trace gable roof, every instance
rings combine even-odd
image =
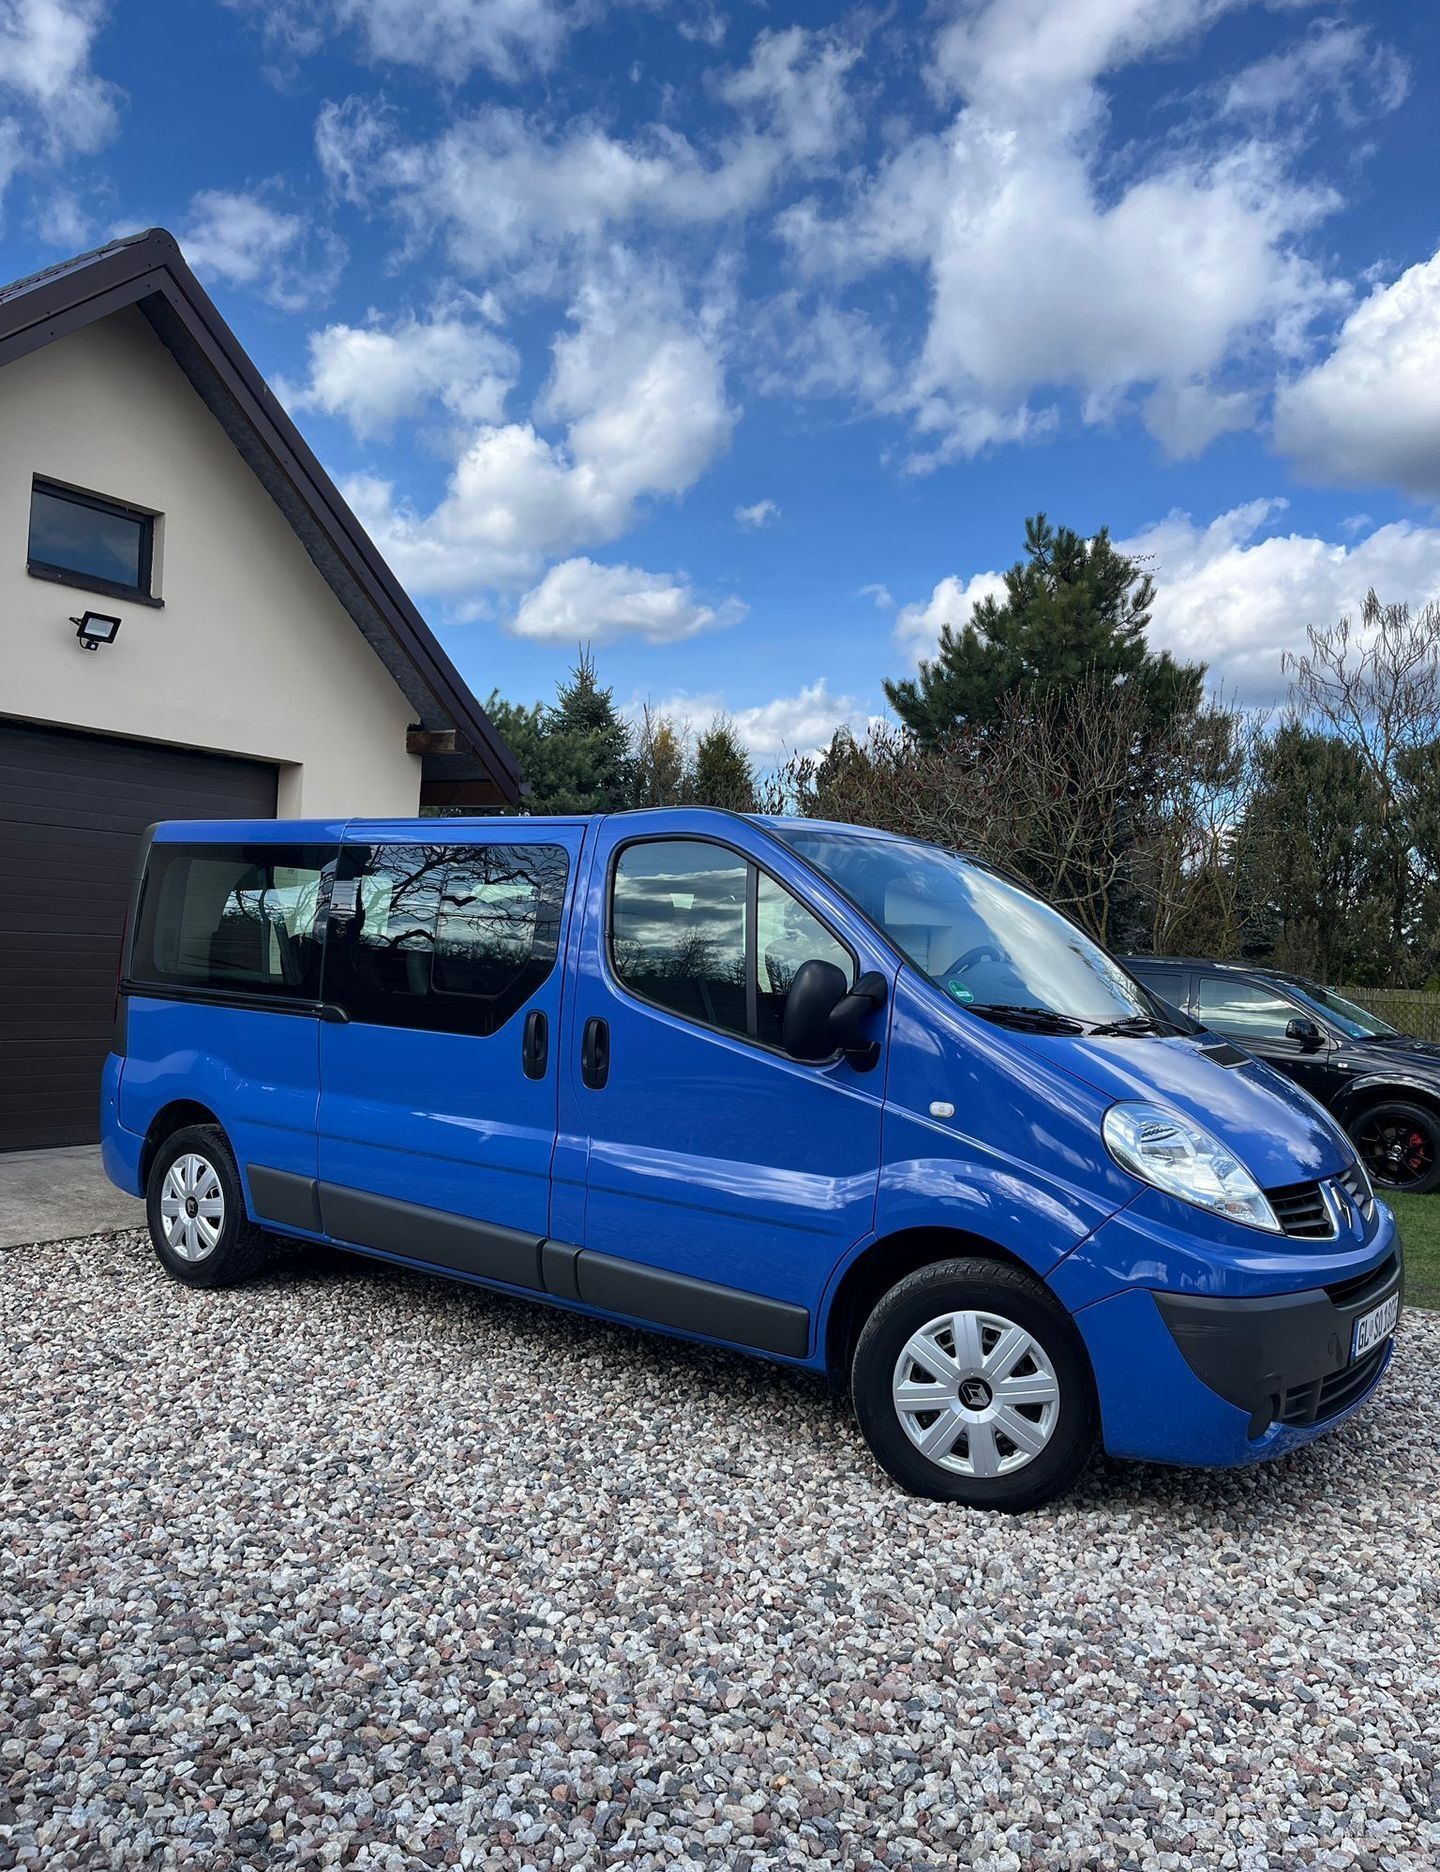
[[[378,550],[188,266],[174,237],[161,228],[123,238],[0,288],[0,366],[127,306],[138,307],[293,528],[313,562],[416,711],[422,763],[422,797],[472,804],[515,805],[523,789],[516,760]]]

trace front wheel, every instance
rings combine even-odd
[[[956,1259],[925,1266],[901,1280],[880,1299],[861,1331],[851,1366],[852,1398],[862,1430],[881,1467],[911,1494],[1011,1512],[1035,1508],[1067,1491],[1083,1471],[1095,1443],[1094,1391],[1086,1355],[1072,1321],[1038,1281],[1011,1266],[978,1259]]]
[[[1440,1122],[1428,1108],[1405,1101],[1386,1101],[1365,1111],[1352,1125],[1351,1136],[1374,1184],[1383,1188],[1415,1194],[1429,1193],[1440,1186]]]

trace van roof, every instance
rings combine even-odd
[[[474,815],[332,819],[255,819],[163,821],[152,829],[157,842],[333,843],[345,837],[443,837],[442,828],[531,829],[541,825],[586,826],[608,819],[671,821],[678,829],[688,824],[750,822],[771,830],[794,826],[837,834],[893,840],[896,835],[876,829],[823,820],[768,814],[739,814],[724,808],[697,805],[632,809],[612,814],[528,815]]]

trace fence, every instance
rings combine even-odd
[[[1339,992],[1401,1031],[1429,1041],[1440,1042],[1440,993],[1427,990],[1345,987]]]

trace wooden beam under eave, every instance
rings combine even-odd
[[[440,730],[429,730],[419,727],[412,727],[407,730],[407,752],[412,755],[422,756],[429,754],[450,754],[457,752],[457,733],[456,729]]]

